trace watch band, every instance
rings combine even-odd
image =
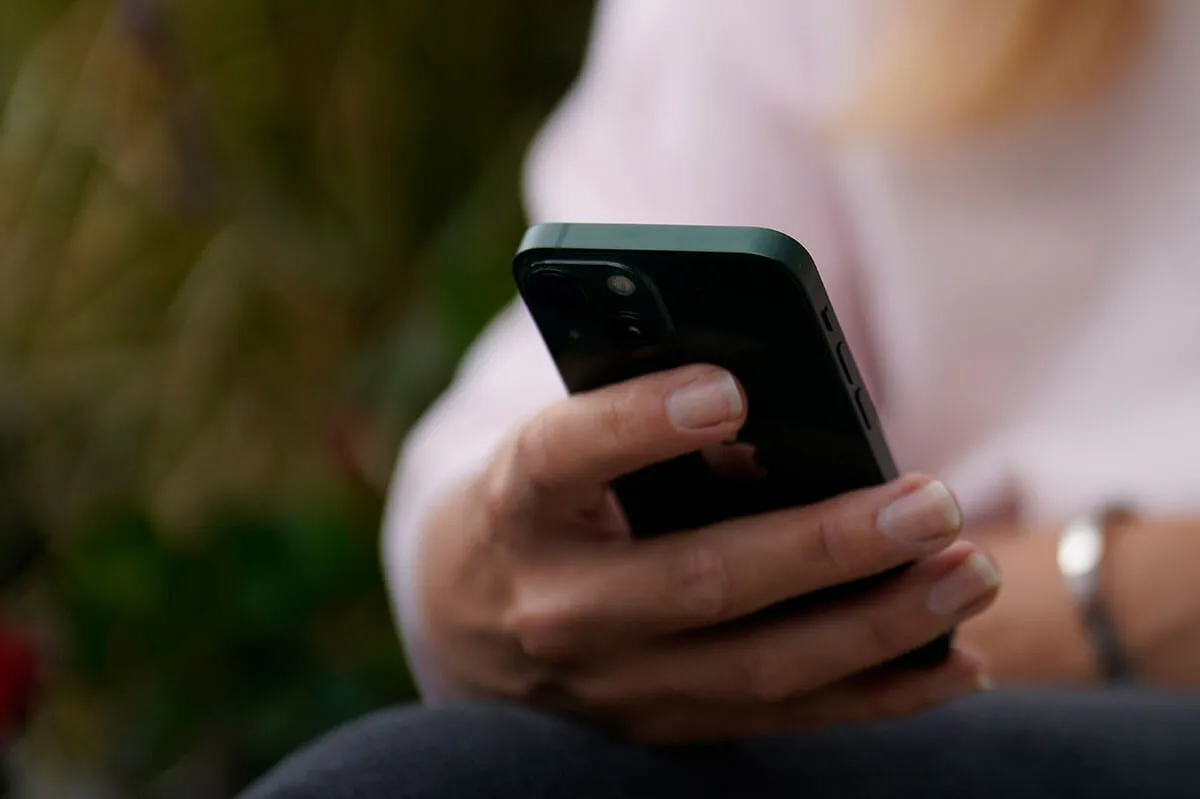
[[[1125,505],[1112,504],[1072,520],[1061,532],[1058,549],[1058,565],[1069,591],[1081,608],[1083,620],[1102,677],[1109,682],[1126,682],[1133,679],[1133,671],[1112,622],[1103,594],[1101,582],[1102,570],[1110,530],[1114,522],[1129,518],[1132,514]]]

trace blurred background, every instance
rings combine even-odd
[[[512,292],[508,264],[523,227],[517,180],[527,142],[577,70],[591,11],[588,2],[462,0],[4,0],[0,5],[0,733],[7,796],[227,798],[293,748],[342,721],[413,695],[379,575],[378,530],[382,500],[397,446],[409,425],[445,384],[460,352]]]

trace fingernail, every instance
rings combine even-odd
[[[732,375],[723,371],[689,384],[675,391],[667,401],[668,416],[677,428],[685,430],[700,430],[722,424],[736,419],[742,414],[744,405],[741,393]]]
[[[935,703],[944,703],[972,695],[989,691],[994,687],[990,678],[983,674],[975,674],[965,677],[959,673],[937,681],[930,689],[929,693],[931,700]]]
[[[980,552],[976,552],[969,557],[966,562],[935,584],[930,591],[927,602],[930,611],[940,616],[954,617],[981,600],[989,593],[1001,585],[1001,576],[996,566],[987,556]]]
[[[953,495],[941,481],[930,481],[920,488],[897,499],[883,509],[878,515],[877,524],[880,531],[894,540],[906,545],[929,545],[949,539],[960,529],[962,522],[961,510]]]

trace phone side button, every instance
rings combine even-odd
[[[870,401],[866,395],[865,390],[860,388],[855,393],[855,401],[862,420],[867,430],[873,430],[874,426],[872,409],[870,405]]]
[[[844,376],[846,380],[850,385],[854,385],[855,381],[849,364],[848,355],[848,351],[845,342],[838,342],[836,349],[837,357]]]

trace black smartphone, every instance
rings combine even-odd
[[[736,440],[639,470],[612,484],[635,536],[653,536],[705,526],[719,521],[814,503],[846,492],[890,481],[899,475],[873,407],[812,258],[801,244],[782,233],[762,228],[581,224],[542,224],[529,229],[514,260],[514,278],[569,392],[582,392],[650,373],[703,362],[726,368],[740,380],[748,399],[748,419]],[[786,613],[805,603],[826,601],[891,577],[891,572],[772,609]],[[905,665],[934,665],[949,656],[948,636],[905,657]]]

